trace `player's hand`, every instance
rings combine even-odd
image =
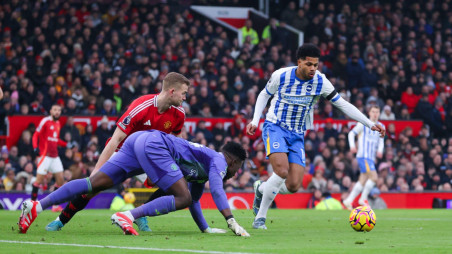
[[[248,237],[250,236],[248,232],[242,227],[238,224],[234,218],[231,218],[227,220],[228,227],[238,236]]]
[[[35,148],[34,150],[34,154],[38,157],[40,156],[40,152],[39,148]]]
[[[385,135],[385,130],[382,126],[377,123],[371,128],[371,130],[376,131],[380,133],[380,137],[384,137]]]
[[[251,123],[249,123],[246,127],[247,134],[250,135],[254,135],[257,128],[257,126],[256,126]]]
[[[225,233],[228,231],[224,229],[214,228],[209,227],[207,228],[202,232],[205,233]]]
[[[355,153],[353,154],[357,153],[357,151],[356,147],[352,147],[354,148],[350,148],[350,152]]]

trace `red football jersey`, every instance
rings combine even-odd
[[[159,130],[166,133],[172,133],[179,134],[184,124],[185,118],[185,111],[180,105],[179,107],[171,106],[169,109],[162,113],[158,113],[157,100],[159,94],[151,94],[142,96],[133,101],[127,110],[116,123],[117,127],[121,129],[128,136],[135,132],[145,130]],[[117,147],[121,147],[122,143]]]
[[[60,128],[60,124],[59,120],[53,121],[52,116],[47,116],[42,119],[33,135],[32,144],[34,149],[38,147],[40,151],[40,155],[56,158],[54,157],[58,157],[58,151],[57,149],[58,145],[66,147],[67,143],[59,139]],[[39,141],[39,147],[37,146]]]

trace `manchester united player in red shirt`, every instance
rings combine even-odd
[[[32,144],[36,154],[39,156],[35,183],[34,181],[31,197],[32,200],[36,200],[39,188],[48,172],[52,172],[56,180],[55,190],[63,185],[64,181],[63,174],[63,166],[58,154],[58,145],[66,147],[67,143],[59,139],[60,127],[59,119],[61,115],[61,105],[52,105],[50,112],[50,116],[44,117],[39,124],[32,138]]]
[[[131,134],[138,131],[154,129],[168,133],[172,133],[176,135],[180,135],[185,119],[185,112],[181,106],[182,102],[186,100],[186,96],[190,82],[185,76],[174,72],[166,74],[164,79],[161,93],[142,96],[133,101],[127,110],[116,123],[117,127],[113,135],[100,155],[92,174],[96,173],[105,162],[111,157],[115,150],[119,149],[126,138]],[[57,219],[46,226],[46,230],[51,231],[55,231],[59,230],[79,211],[85,208],[91,197],[83,195],[72,200],[64,209]],[[144,220],[137,223],[142,223],[145,225],[139,225],[141,230],[150,231],[145,216]]]

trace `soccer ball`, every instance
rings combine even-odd
[[[369,232],[370,231],[375,227],[376,221],[376,216],[373,210],[368,206],[360,206],[354,209],[353,209],[350,215],[349,219],[351,227],[356,231],[361,232],[365,231]]]
[[[130,204],[134,203],[136,199],[135,195],[131,192],[129,192],[124,195],[124,200],[126,204]]]

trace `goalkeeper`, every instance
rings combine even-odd
[[[40,201],[25,201],[19,221],[19,228],[21,233],[25,233],[39,213],[53,204],[59,204],[65,202],[78,195],[89,193],[96,193],[109,188],[123,181],[128,178],[145,172],[152,181],[167,194],[141,206],[126,212],[119,212],[112,215],[111,220],[123,230],[125,234],[139,235],[133,227],[133,221],[144,216],[156,216],[183,209],[188,207],[197,225],[202,232],[212,233],[212,229],[208,225],[203,216],[199,201],[204,189],[205,182],[209,181],[210,188],[215,204],[226,220],[229,228],[238,236],[250,236],[235,220],[231,212],[223,186],[223,181],[234,176],[246,158],[246,153],[242,146],[234,142],[230,142],[223,146],[220,153],[200,145],[154,130],[150,131],[140,131],[133,134],[127,139],[121,149],[106,162],[97,173],[85,179],[72,180]]]

